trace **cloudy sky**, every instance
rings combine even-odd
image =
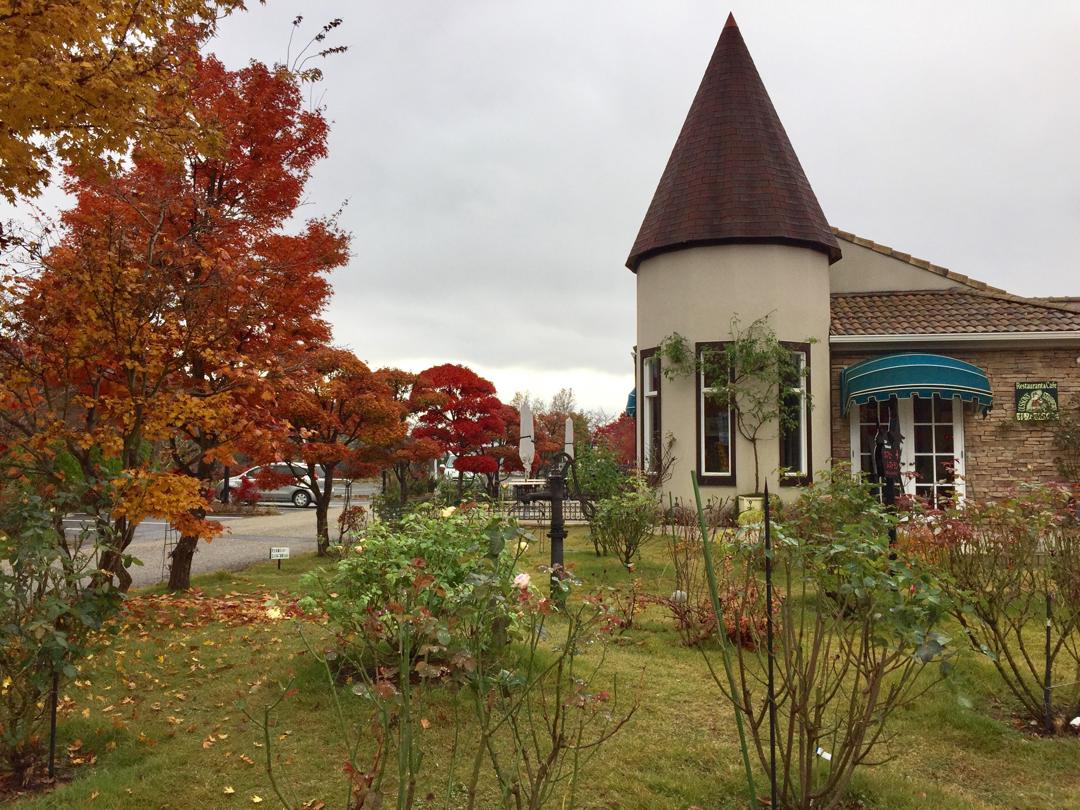
[[[271,0],[227,21],[211,47],[232,67],[252,58],[283,62],[293,16],[303,12],[308,33],[332,16],[345,19],[334,37],[350,51],[323,64],[326,77],[316,91],[333,123],[329,158],[316,169],[305,214],[329,213],[347,200],[344,223],[354,234],[352,262],[334,276],[335,298],[330,313],[337,339],[373,364],[420,368],[438,361],[464,362],[492,378],[506,399],[521,388],[546,397],[562,386],[573,387],[581,404],[617,413],[632,385],[634,283],[624,261],[729,10],[733,10],[748,46],[830,223],[1021,294],[1080,294],[1080,87],[1080,2],[948,2],[699,2],[615,0],[483,0],[370,2]]]

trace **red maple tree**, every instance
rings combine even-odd
[[[418,375],[411,395],[426,404],[419,414],[417,426],[413,432],[415,438],[434,440],[444,451],[454,455],[454,468],[458,474],[458,496],[462,495],[464,473],[489,474],[497,472],[498,464],[493,458],[484,454],[484,447],[506,432],[505,420],[499,416],[503,406],[496,395],[494,385],[465,366],[450,364],[442,364],[425,370]]]
[[[626,467],[634,464],[636,460],[636,426],[634,418],[623,412],[618,418],[596,428],[593,437],[595,443],[606,445],[614,454],[618,462]]]

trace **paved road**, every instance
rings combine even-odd
[[[196,574],[227,570],[237,570],[268,559],[271,546],[288,546],[292,555],[316,551],[316,517],[314,508],[281,507],[279,515],[248,517],[222,516],[217,517],[225,526],[225,532],[210,542],[200,542],[192,562],[192,573]],[[129,552],[144,564],[129,568],[133,578],[133,587],[142,587],[162,582],[163,561],[167,524],[159,520],[146,520],[137,528]],[[330,526],[334,530],[341,505],[332,504],[329,513]],[[81,519],[77,516],[65,519],[69,531],[79,531]]]

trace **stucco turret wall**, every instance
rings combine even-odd
[[[830,287],[828,256],[818,250],[784,245],[762,244],[732,244],[689,248],[663,253],[642,261],[637,271],[637,345],[639,352],[656,347],[669,335],[677,331],[691,343],[729,340],[731,317],[737,314],[743,325],[771,312],[770,322],[779,339],[799,343],[812,339],[810,366],[810,388],[812,399],[810,456],[813,471],[826,467],[830,452],[830,384],[828,346]],[[697,471],[697,400],[695,380],[683,378],[661,382],[661,431],[675,436],[673,474],[665,488],[675,497],[692,502],[691,473]],[[736,435],[736,487],[703,486],[704,497],[750,493],[754,488],[753,448],[749,442]],[[778,486],[779,448],[776,426],[768,426],[759,445],[762,486],[767,478],[771,492],[792,491]],[[637,364],[638,391],[642,391],[640,360]],[[639,398],[638,419],[640,432],[643,409]]]

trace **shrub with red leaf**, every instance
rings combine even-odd
[[[259,485],[254,478],[248,477],[241,478],[239,485],[232,490],[232,496],[236,502],[249,506],[253,506],[258,503],[261,497],[262,491]]]

